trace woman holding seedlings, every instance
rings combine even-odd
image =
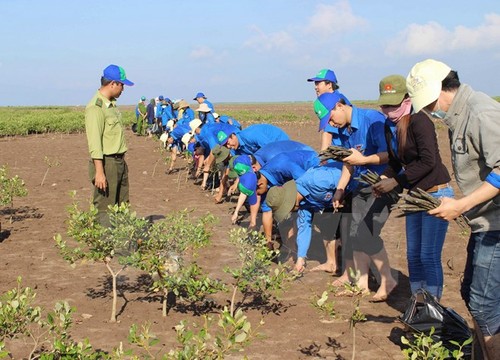
[[[386,139],[388,143],[389,163],[382,176],[383,180],[372,187],[376,195],[388,193],[399,185],[411,190],[418,188],[426,191],[434,197],[453,197],[453,191],[449,184],[450,176],[440,157],[434,124],[427,112],[421,111],[410,115],[411,109],[411,102],[406,89],[406,79],[399,75],[391,75],[381,80],[379,104],[383,112],[391,122],[396,124],[396,139],[392,137],[393,132],[386,132]],[[443,284],[443,274],[441,262],[441,254],[448,226],[448,221],[430,215],[425,211],[408,214],[406,218],[407,255],[411,292],[414,293],[422,287],[439,300],[442,296]],[[390,146],[397,139],[397,152]]]

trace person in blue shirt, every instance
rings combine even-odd
[[[162,127],[163,130],[167,130],[168,132],[167,125],[170,120],[175,120],[175,118],[172,112],[172,105],[170,99],[166,98],[160,102],[160,115]]]
[[[375,110],[359,108],[347,105],[340,95],[335,93],[324,93],[315,101],[315,111],[320,121],[320,127],[325,127],[327,123],[338,128],[344,147],[351,150],[352,154],[344,159],[342,174],[333,201],[335,207],[339,207],[346,188],[350,181],[354,181],[362,174],[370,170],[379,174],[383,172],[388,161],[388,155],[384,129],[386,121],[385,115]],[[357,285],[364,291],[368,292],[368,274],[371,261],[380,273],[381,283],[372,301],[385,301],[392,290],[396,287],[397,283],[392,276],[388,256],[380,235],[381,230],[390,213],[390,206],[398,200],[388,196],[376,198],[372,193],[372,188],[361,183],[357,183],[353,189],[350,235],[353,257],[354,267],[360,274]],[[352,264],[349,258],[349,254],[345,254],[346,270],[339,281],[348,281],[348,266]]]
[[[206,188],[206,184],[209,176],[210,169],[215,159],[215,157],[212,151],[218,143],[217,134],[222,131],[223,132],[238,133],[239,129],[229,124],[219,123],[201,125],[201,120],[197,119],[199,123],[198,127],[194,130],[195,134],[195,140],[203,150],[198,152],[200,154],[197,167],[198,170],[195,176],[198,177],[203,170],[203,179],[201,185],[202,190]]]
[[[164,99],[163,95],[160,95],[159,97],[155,99],[155,105],[156,103],[155,111],[155,115],[157,123],[158,124],[160,124],[162,120],[162,102]]]
[[[225,146],[230,149],[234,150],[234,154],[238,155],[243,154],[252,154],[256,152],[264,146],[270,143],[280,141],[289,140],[289,136],[280,128],[274,125],[268,124],[254,124],[244,129],[238,133],[219,132],[218,136],[219,144]]]
[[[302,273],[305,269],[307,253],[310,246],[312,235],[313,218],[315,213],[322,212],[326,210],[333,210],[332,203],[333,196],[336,190],[341,175],[341,171],[336,164],[327,164],[308,169],[305,173],[296,180],[291,180],[280,186],[271,187],[268,192],[266,200],[267,204],[272,210],[275,220],[280,224],[290,217],[291,212],[297,211],[297,234],[296,238],[297,254],[295,265],[295,270]],[[324,240],[335,240],[335,231],[331,230],[336,228],[330,213],[327,214],[317,224]]]
[[[194,111],[190,108],[189,103],[188,103],[184,100],[180,100],[178,104],[178,111],[177,122],[180,124],[187,124],[191,121],[195,119],[195,115]]]
[[[191,128],[189,124],[175,124],[173,130],[171,131],[167,140],[167,144],[171,146],[171,158],[170,165],[168,171],[169,174],[173,172],[173,168],[177,157],[177,154],[182,151],[183,147],[182,139],[185,134],[191,132]]]
[[[204,103],[209,107],[211,112],[215,112],[213,104],[209,101],[207,99],[203,92],[199,92],[194,96],[193,100],[197,101],[200,105]]]
[[[219,114],[214,112],[212,114],[216,122],[219,122],[229,124],[235,126],[241,130],[243,128],[242,127],[241,123],[232,117],[227,115],[219,115]]]
[[[321,69],[315,76],[306,80],[309,82],[314,82],[316,95],[318,97],[324,93],[330,93],[337,92],[342,97],[346,100],[346,104],[351,105],[347,98],[338,91],[339,87],[338,82],[336,75],[333,70],[329,69]],[[332,145],[341,146],[340,136],[338,129],[328,124],[322,129],[318,130],[322,132],[321,137],[321,141],[320,150],[325,150],[328,146]]]
[[[197,110],[196,111],[198,114],[199,119],[201,120],[203,124],[211,124],[215,123],[215,119],[211,111],[212,111],[208,106],[206,103],[201,103]]]

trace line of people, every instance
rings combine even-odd
[[[368,293],[369,269],[372,263],[380,275],[380,285],[370,301],[386,301],[398,284],[391,274],[389,258],[380,234],[399,193],[418,188],[441,200],[441,205],[434,210],[409,215],[406,220],[407,257],[411,292],[424,288],[439,300],[442,296],[444,283],[441,256],[449,222],[462,214],[467,215],[471,229],[461,293],[473,317],[485,353],[491,359],[500,349],[500,204],[500,105],[490,97],[460,82],[457,73],[444,63],[429,59],[416,64],[406,77],[395,75],[384,77],[379,84],[379,111],[355,106],[340,92],[336,75],[331,69],[324,69],[307,81],[314,82],[317,97],[313,105],[319,124],[321,151],[332,145],[348,148],[352,154],[341,160],[320,160],[317,152],[309,146],[293,140],[279,127],[269,124],[257,124],[242,128],[234,118],[218,116],[202,92],[195,97],[199,103],[198,118],[183,99],[170,105],[164,98],[153,114],[164,142],[175,153],[188,150],[194,160],[194,177],[200,180],[202,189],[207,189],[213,170],[221,175],[215,199],[217,204],[239,189],[238,201],[231,221],[236,222],[241,209],[246,201],[250,214],[250,227],[257,226],[258,212],[262,212],[262,228],[271,247],[274,223],[278,223],[284,252],[293,257],[296,271],[304,272],[311,243],[313,224],[318,226],[326,253],[326,261],[313,269],[330,272],[340,276],[332,283],[339,286],[351,281],[349,269],[357,270],[357,285]],[[106,131],[106,124],[114,126],[120,122],[114,101],[120,96],[124,85],[133,85],[125,76],[124,69],[111,64],[102,74],[101,88],[86,108],[86,125],[91,157],[91,178],[95,186],[94,201],[101,214],[109,202],[128,201],[128,178],[124,155],[127,149],[121,131],[111,142],[99,132],[118,134],[111,128]],[[434,122],[440,118],[449,128],[453,172],[463,196],[455,200],[448,170],[441,159]],[[371,187],[357,179],[369,170],[378,173],[382,179]],[[147,106],[139,111],[149,119]],[[339,245],[343,253],[338,256]]]
[[[233,223],[238,221],[240,211],[246,201],[250,214],[250,227],[257,227],[257,214],[262,212],[262,228],[271,247],[272,243],[273,220],[279,225],[283,252],[294,257],[296,271],[304,272],[314,224],[318,227],[324,245],[327,260],[311,271],[325,271],[339,275],[332,285],[339,286],[355,280],[360,288],[368,293],[369,270],[372,264],[379,274],[379,287],[370,302],[385,302],[398,284],[392,275],[389,257],[385,249],[381,232],[400,193],[420,188],[443,202],[435,211],[410,214],[406,219],[407,256],[410,285],[413,294],[423,287],[439,301],[442,297],[444,282],[441,256],[449,222],[466,211],[472,228],[462,294],[487,344],[484,348],[488,352],[497,344],[500,319],[498,293],[500,286],[499,252],[500,224],[499,192],[500,184],[500,152],[494,144],[498,138],[500,106],[491,98],[474,92],[467,86],[460,83],[456,72],[443,63],[433,60],[426,60],[414,66],[408,76],[390,75],[380,80],[379,87],[379,111],[355,106],[340,92],[335,72],[326,68],[307,81],[314,82],[317,97],[313,105],[319,121],[320,149],[324,150],[333,144],[351,150],[351,155],[341,160],[320,161],[317,151],[306,145],[292,140],[278,127],[268,124],[252,125],[243,129],[234,125],[197,120],[185,134],[185,147],[191,146],[197,160],[195,177],[203,175],[201,186],[206,189],[209,174],[214,165],[222,169],[220,183],[215,201],[221,203],[225,194],[240,192],[232,218]],[[435,119],[443,119],[450,128],[454,171],[459,186],[465,196],[455,201],[449,172],[441,158],[435,128]],[[370,171],[379,174],[383,180],[372,186],[358,180],[361,175]],[[356,279],[350,277],[351,267],[358,274]]]

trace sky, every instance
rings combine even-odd
[[[134,86],[125,88],[118,104],[134,105],[142,95],[151,98],[163,95],[172,99],[184,98],[189,101],[201,90],[212,103],[313,101],[315,97],[313,84],[305,81],[324,68],[334,69],[341,91],[351,100],[375,100],[378,96],[378,83],[385,76],[395,74],[406,76],[414,64],[430,57],[442,61],[458,72],[461,81],[491,96],[500,96],[500,0],[478,0],[474,2],[462,0],[421,0],[409,2],[398,0],[349,0],[327,1],[301,0],[216,0],[207,1],[181,0],[174,1],[15,0],[0,0],[0,106],[43,105],[85,105],[98,88],[103,69],[111,63],[123,67]]]

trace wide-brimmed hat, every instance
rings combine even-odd
[[[180,100],[178,103],[178,107],[179,109],[186,108],[190,106],[188,102],[184,100]]]
[[[201,103],[198,108],[198,109],[195,110],[198,112],[210,112],[212,111],[206,103]]]
[[[191,131],[193,131],[197,128],[201,126],[202,122],[200,119],[196,118],[189,122],[190,129],[191,127]]]
[[[219,145],[217,145],[212,149],[212,153],[215,159],[215,163],[217,164],[221,163],[226,160],[229,156],[230,155],[230,151],[227,147]]]
[[[387,105],[392,106],[399,105],[404,99],[407,93],[406,84],[406,80],[403,76],[399,75],[391,75],[383,78],[379,83],[379,98],[377,102],[379,106]]]
[[[415,113],[419,112],[422,109],[438,99],[442,89],[442,81],[447,77],[451,70],[449,66],[439,61],[428,59],[414,65],[406,79],[406,85]]]
[[[294,180],[290,180],[282,186],[275,186],[270,188],[267,194],[266,202],[272,210],[275,220],[279,223],[287,219],[289,216],[295,205],[297,197],[297,189],[296,184]]]
[[[184,134],[181,139],[181,141],[185,146],[187,149],[190,139],[191,141],[191,139],[193,135],[189,132],[185,134]]]

